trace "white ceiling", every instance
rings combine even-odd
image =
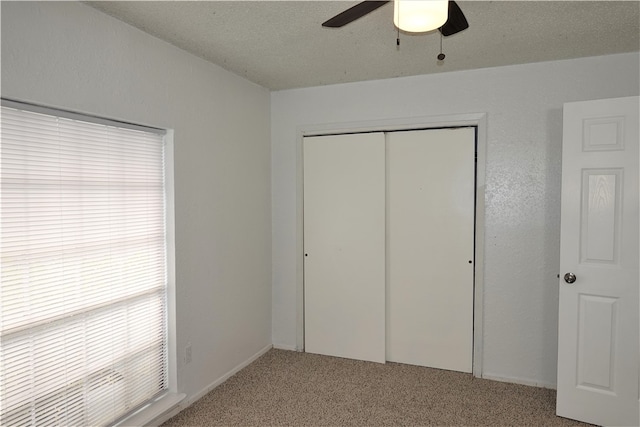
[[[340,29],[321,28],[321,23],[358,2],[351,1],[103,1],[86,3],[142,30],[272,90],[284,89],[423,74],[627,52],[640,50],[640,1],[458,1],[469,22],[471,28],[442,40],[446,60],[438,61],[440,37],[438,32],[417,35],[401,34],[401,48],[396,48],[396,31],[392,21],[393,7],[389,4]]]

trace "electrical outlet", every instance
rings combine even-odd
[[[192,346],[190,342],[188,342],[185,348],[184,359],[185,364],[188,364],[192,362]]]

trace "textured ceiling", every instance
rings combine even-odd
[[[417,35],[401,34],[401,48],[396,48],[396,31],[392,21],[393,7],[389,4],[340,29],[322,28],[320,23],[358,2],[346,1],[101,1],[86,3],[144,31],[270,89],[274,90],[470,69],[636,51],[640,51],[640,1],[492,1],[458,1],[471,27],[461,33],[442,39],[446,60],[438,61],[440,38],[438,31]]]

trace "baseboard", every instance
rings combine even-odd
[[[252,363],[275,346],[269,344],[247,359],[233,368],[222,376],[198,392],[183,401],[176,407],[170,411],[154,419],[152,423],[147,424],[147,426],[156,426],[160,425],[180,412],[190,406],[218,386],[247,366]]]
[[[524,385],[550,389],[556,389],[557,387],[556,383],[551,383],[541,382],[533,380],[525,379],[514,377],[506,377],[498,375],[489,374],[483,373],[482,378],[485,379],[497,381]]]
[[[274,342],[273,347],[273,348],[281,350],[298,351],[299,351],[295,345],[279,344],[275,344]]]

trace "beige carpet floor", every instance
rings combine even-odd
[[[469,374],[393,363],[381,364],[273,349],[185,410],[166,422],[164,426],[428,426],[587,426],[585,424],[555,416],[555,391],[551,390],[474,378]]]

